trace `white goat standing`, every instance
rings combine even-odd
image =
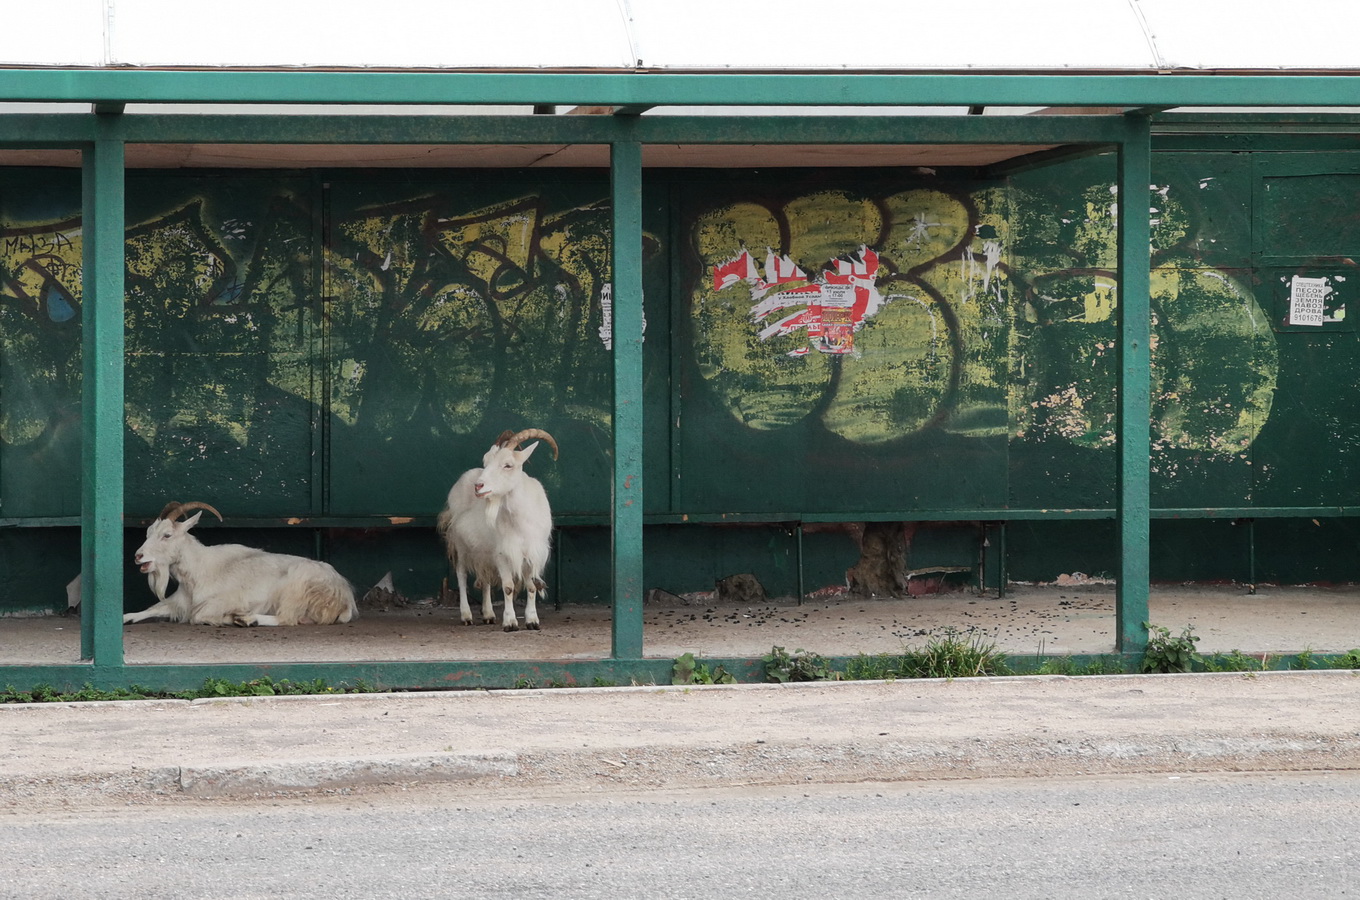
[[[183,504],[171,501],[148,528],[146,540],[133,556],[160,601],[147,609],[123,616],[124,625],[159,618],[195,624],[263,626],[346,623],[359,615],[352,586],[329,564],[293,555],[279,554],[237,544],[204,546],[190,531],[198,522],[201,512],[181,522],[180,517],[193,509],[209,510],[221,521],[222,515],[208,504],[195,501]],[[171,576],[179,583],[176,591],[167,597],[166,591]]]
[[[445,506],[438,518],[438,527],[457,575],[461,621],[466,625],[473,624],[465,577],[470,569],[483,589],[483,622],[495,624],[492,596],[493,584],[500,584],[504,599],[502,626],[508,632],[519,628],[514,606],[516,592],[522,588],[526,593],[525,626],[532,631],[540,628],[536,605],[538,596],[547,594],[542,576],[550,550],[553,513],[541,483],[523,472],[523,466],[538,445],[538,440],[519,451],[520,443],[533,437],[548,442],[556,460],[558,445],[548,432],[532,428],[515,432],[505,431],[483,456],[483,468],[466,470],[450,489]]]

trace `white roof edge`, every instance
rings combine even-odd
[[[1265,0],[971,0],[964,18],[953,5],[861,0],[852,8],[830,10],[819,0],[498,0],[497,4],[467,4],[436,0],[287,0],[47,0],[40,4],[6,4],[0,66],[64,68],[350,70],[681,72],[1068,73],[1360,73],[1352,36],[1360,30],[1360,5],[1329,0],[1291,0],[1287,16]]]

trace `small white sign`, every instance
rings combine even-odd
[[[1290,302],[1289,325],[1301,325],[1322,326],[1324,319],[1324,299],[1330,291],[1327,277],[1311,278],[1293,276],[1290,286]]]
[[[849,309],[853,307],[855,302],[855,290],[852,284],[822,284],[821,289],[821,306],[828,308],[840,308]]]

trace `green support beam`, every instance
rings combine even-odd
[[[957,145],[976,143],[1113,145],[1123,138],[1122,116],[873,116],[628,116],[397,115],[164,114],[141,112],[123,116],[124,137],[128,143],[278,143],[282,144],[527,143],[551,144],[608,143],[617,138],[634,139],[643,144],[741,144],[764,143],[867,144],[920,143]],[[1153,134],[1252,135],[1301,132],[1345,135],[1360,132],[1360,116],[1352,114],[1167,114],[1153,117]],[[95,139],[96,114],[59,114],[6,113],[0,148],[78,148]]]
[[[1123,126],[1118,118],[1085,116],[991,117],[856,115],[827,118],[803,116],[666,116],[364,115],[168,114],[138,113],[125,118],[128,143],[422,144],[606,144],[616,140],[634,140],[643,144],[937,144],[1006,143],[1048,145],[1072,143],[1110,145],[1121,139]],[[71,123],[57,131],[40,117],[24,116],[23,133],[61,137],[74,133]]]
[[[92,658],[96,666],[122,666],[123,562],[123,457],[124,275],[125,205],[124,150],[118,114],[99,116],[94,144],[83,153],[83,280],[81,301],[83,374],[82,389],[82,658]]]
[[[1116,649],[1126,653],[1138,653],[1146,646],[1150,571],[1150,397],[1151,385],[1150,232],[1149,191],[1151,183],[1151,138],[1148,116],[1126,116],[1127,138],[1120,146],[1118,165],[1118,382],[1116,502],[1119,557],[1116,597]]]
[[[641,146],[635,142],[618,142],[611,145],[612,249],[612,348],[614,368],[612,549],[613,581],[612,656],[617,659],[640,659],[643,647],[642,585],[643,581],[643,502],[642,459],[643,374],[642,353],[643,328],[642,263],[642,179]]]
[[[158,103],[571,105],[576,106],[1022,106],[1139,107],[1267,106],[1312,107],[1360,105],[1360,79],[1344,75],[1161,75],[741,74],[519,72],[232,71],[181,71],[138,69],[11,69],[0,71],[0,99],[35,102]]]

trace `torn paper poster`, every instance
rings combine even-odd
[[[613,330],[612,313],[612,283],[607,283],[601,286],[600,294],[601,318],[601,324],[598,330],[599,337],[606,349],[612,351],[612,334]],[[642,321],[642,332],[645,339],[646,325],[645,310]]]
[[[809,343],[790,352],[791,356],[804,356],[813,348],[827,354],[848,354],[854,350],[854,334],[885,302],[875,286],[880,267],[878,253],[863,244],[858,252],[835,260],[814,279],[789,258],[768,250],[763,271],[745,248],[737,257],[713,266],[713,288],[722,290],[740,282],[749,283],[754,301],[750,314],[753,322],[764,326],[759,333],[761,341],[804,330]],[[791,309],[796,311],[765,324],[774,315]]]
[[[1289,325],[1303,325],[1322,326],[1324,319],[1324,300],[1331,290],[1327,277],[1311,278],[1293,276],[1290,285]]]

